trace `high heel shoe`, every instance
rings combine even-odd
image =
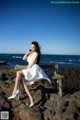
[[[34,106],[34,102],[30,104],[29,107],[30,107]]]
[[[13,95],[7,98],[9,99],[13,99],[19,94],[19,90],[17,90],[15,94],[16,95]]]

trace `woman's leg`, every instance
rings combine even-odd
[[[27,86],[27,83],[24,77],[23,76],[22,81],[24,88],[30,99],[30,103],[33,103],[33,99],[31,95]]]
[[[19,81],[22,79],[23,75],[21,71],[17,71],[17,75],[16,76],[14,89],[12,95],[14,95],[15,94],[19,84]]]

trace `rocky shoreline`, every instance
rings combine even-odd
[[[0,61],[0,66],[7,65],[7,61]]]
[[[6,99],[10,96],[11,96],[13,88],[14,88],[15,79],[16,75],[16,71],[13,69],[1,69],[0,72],[0,111],[5,111],[3,110],[9,111],[10,119],[11,120],[80,120],[80,69],[76,68],[66,68],[62,69],[57,71],[57,72],[62,75],[64,76],[63,81],[63,95],[61,98],[58,94],[57,88],[57,84],[52,79],[52,84],[49,83],[45,80],[41,80],[35,83],[34,85],[28,86],[32,96],[33,96],[35,104],[32,108],[29,108],[29,99],[23,87],[21,81],[20,84],[20,96],[19,101],[16,96],[16,98],[12,100],[10,100]],[[50,78],[52,78],[54,71],[51,67],[45,67],[44,69]]]

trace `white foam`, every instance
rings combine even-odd
[[[69,59],[70,62],[73,60]]]
[[[20,56],[12,56],[12,58],[23,58]]]

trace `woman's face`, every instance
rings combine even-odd
[[[33,44],[31,44],[31,51],[34,52],[36,51],[36,46]]]

